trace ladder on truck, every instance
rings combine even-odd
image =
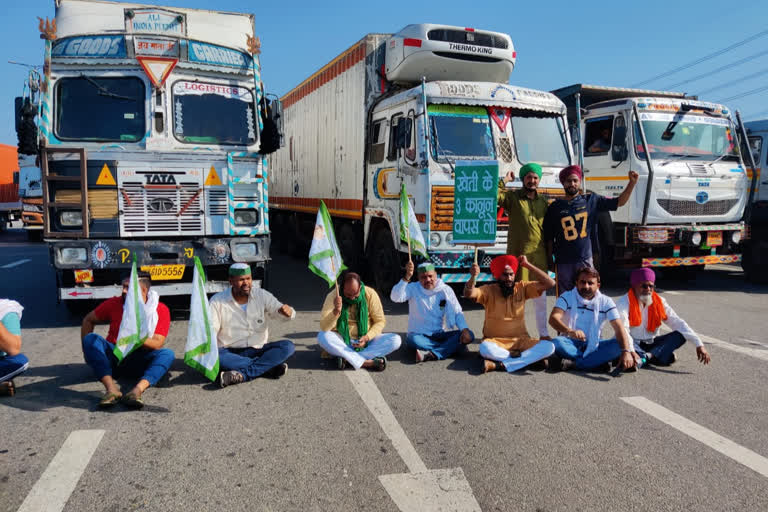
[[[267,208],[267,194],[266,177],[262,167],[262,173],[255,172],[252,178],[239,178],[234,176],[234,159],[239,158],[253,158],[257,160],[256,169],[258,170],[261,155],[259,153],[245,152],[229,152],[227,155],[227,184],[228,206],[228,216],[230,235],[249,235],[262,234],[257,225],[249,228],[235,226],[234,213],[236,209],[246,208],[251,209],[256,209],[259,213],[259,224],[263,223],[265,227],[265,231],[268,231],[268,221],[266,216]],[[259,184],[263,182],[262,193],[258,201],[248,201],[238,200],[238,197],[244,197],[236,194],[239,185]]]
[[[40,151],[42,187],[43,189],[43,206],[44,238],[89,238],[89,220],[87,174],[87,153],[85,148],[56,148],[41,146]],[[80,176],[66,176],[50,173],[49,164],[49,156],[54,153],[79,155],[80,169]],[[80,210],[82,215],[81,230],[54,231],[51,228],[55,212],[60,209]],[[50,186],[51,182],[80,182],[80,202],[58,201],[50,196]]]

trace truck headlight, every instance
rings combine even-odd
[[[742,239],[742,235],[741,231],[734,231],[731,236],[731,239],[734,244],[739,244]]]
[[[440,234],[436,232],[432,232],[431,234],[430,232],[430,242],[432,246],[439,246],[442,240]]]
[[[77,227],[82,226],[82,211],[63,211],[59,213],[59,220],[62,226],[69,227]]]
[[[87,252],[85,248],[79,247],[67,247],[59,249],[59,263],[68,265],[86,263],[87,261]]]
[[[446,233],[445,240],[446,244],[451,244],[453,241],[453,236],[452,232],[447,234]]]
[[[691,235],[691,241],[692,245],[697,246],[701,245],[702,236],[700,232],[696,232]]]
[[[255,226],[258,222],[258,214],[256,210],[252,209],[238,209],[234,211],[234,221],[236,226]]]
[[[257,254],[257,248],[255,243],[242,243],[234,245],[234,254],[240,259],[245,259],[254,258]]]

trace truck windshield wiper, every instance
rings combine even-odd
[[[106,88],[97,82],[93,79],[81,73],[79,77],[83,78],[91,84],[97,89],[100,96],[105,96],[117,99],[132,101],[135,99],[130,97],[119,95],[110,91]]]
[[[664,166],[672,162],[680,160],[686,158],[697,157],[698,155],[689,154],[685,153],[673,153],[668,156],[669,159],[662,163],[661,166]]]

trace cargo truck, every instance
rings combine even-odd
[[[744,123],[746,130],[749,149],[743,153],[751,158],[746,162],[750,166],[748,172],[751,179],[750,200],[745,218],[751,235],[744,243],[742,266],[748,279],[760,283],[768,283],[768,176],[760,171],[764,168],[768,168],[768,120],[758,120]]]
[[[19,171],[16,148],[4,144],[0,144],[0,232],[5,231],[10,225],[14,221],[20,218],[22,205],[19,195]]]
[[[274,139],[272,120],[268,118],[259,61],[260,43],[254,33],[254,15],[102,1],[57,0],[54,23],[46,18],[38,27],[45,42],[45,57],[35,127],[39,141],[37,153],[28,163],[40,166],[44,233],[56,273],[59,300],[102,299],[119,294],[118,283],[134,261],[150,273],[161,296],[190,293],[194,257],[199,257],[207,272],[207,293],[226,289],[226,268],[233,262],[244,262],[254,266],[254,279],[264,280],[269,253],[266,142]]]
[[[619,195],[624,187],[628,170],[638,171],[640,178],[631,199],[625,206],[600,218],[597,232],[593,238],[598,265],[609,271],[622,267],[677,267],[674,276],[691,277],[706,264],[739,263],[742,243],[747,233],[742,218],[747,202],[748,179],[738,147],[737,127],[728,108],[722,105],[697,100],[682,93],[606,87],[577,84],[552,91],[566,103],[579,157],[583,164],[586,190],[610,197]]]
[[[474,257],[474,248],[452,243],[455,161],[460,160],[492,160],[498,162],[500,177],[532,161],[544,166],[540,192],[552,195],[564,194],[556,173],[573,162],[564,103],[551,93],[508,84],[517,56],[510,35],[471,28],[415,23],[394,34],[369,33],[282,97],[285,146],[270,157],[274,171],[270,177],[270,209],[279,246],[310,239],[320,201],[324,201],[333,217],[337,237],[346,265],[370,270],[376,287],[386,293],[399,278],[408,249],[400,237],[399,202],[400,184],[405,183],[426,242],[430,259],[445,282],[465,282]],[[480,248],[478,259],[483,270],[478,281],[492,280],[487,268],[493,256],[505,252],[508,221],[503,210],[497,214],[497,237],[494,245]],[[519,179],[512,186],[523,187]]]

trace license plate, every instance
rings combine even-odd
[[[721,231],[710,231],[707,235],[707,246],[712,247],[723,246],[723,235]]]
[[[93,269],[84,269],[82,270],[74,270],[75,282],[79,284],[80,283],[92,283],[94,280],[93,273]]]
[[[141,270],[149,273],[153,281],[158,280],[179,280],[183,277],[185,265],[181,264],[171,264],[169,265],[156,265],[140,266]]]

